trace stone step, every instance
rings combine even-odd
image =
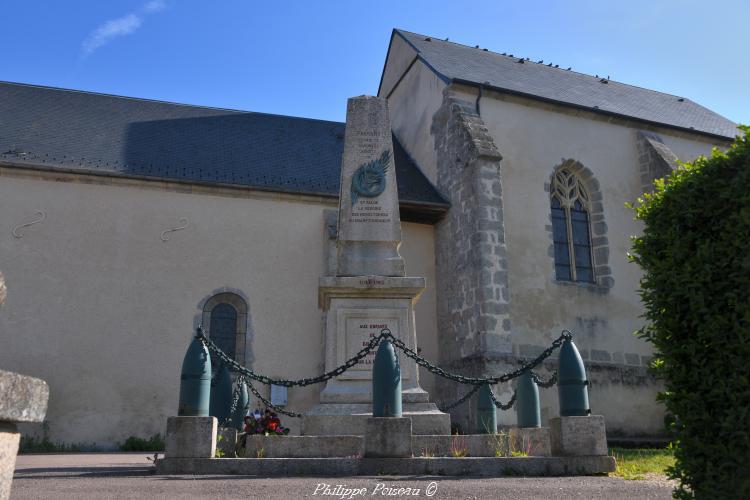
[[[429,475],[490,477],[513,476],[557,476],[572,475],[579,476],[609,473],[615,471],[615,458],[610,456],[580,456],[576,457],[508,457],[492,458],[476,457],[454,458],[246,458],[233,459],[229,458],[164,458],[156,461],[156,472],[161,475],[178,474],[203,475],[244,475],[274,477],[305,476],[416,476]]]
[[[413,435],[411,439],[412,443],[412,453],[414,457],[451,457],[455,453],[463,453],[471,457],[494,457],[500,455],[506,455],[512,452],[525,453],[531,456],[550,456],[549,428],[532,428],[530,429],[512,429],[506,436],[496,435]],[[246,438],[244,457],[250,458],[264,457],[269,458],[329,458],[360,457],[364,456],[364,436],[273,436],[251,435]]]

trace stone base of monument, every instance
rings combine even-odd
[[[165,445],[165,457],[170,459],[185,458],[215,458],[217,443],[217,419],[213,417],[181,416],[168,417]]]
[[[407,417],[370,417],[366,423],[366,430],[364,440],[364,456],[367,458],[404,458],[412,456],[412,448],[411,444],[412,430],[412,426],[411,419]]]
[[[411,445],[410,455],[416,457],[451,457],[455,450],[465,450],[469,457],[493,457],[506,454],[510,451],[521,451],[531,456],[550,456],[549,428],[532,428],[530,429],[513,429],[509,430],[510,450],[507,440],[499,435],[412,435],[410,439]],[[337,458],[365,456],[365,436],[288,436],[280,437],[272,436],[252,435],[246,437],[245,450],[240,456],[251,458],[262,456],[268,458]]]
[[[552,454],[556,456],[576,456],[607,455],[608,451],[605,428],[604,417],[599,415],[581,416],[559,417],[550,418],[550,437]]]
[[[372,404],[320,404],[308,411],[303,417],[301,434],[309,436],[365,435],[368,418],[372,418]],[[411,419],[412,425],[412,433],[418,435],[450,435],[450,415],[440,411],[434,403],[409,403],[403,402],[403,416]]]
[[[511,475],[540,476],[587,475],[608,473],[615,470],[615,458],[606,455],[606,447],[603,455],[550,456],[550,431],[545,428],[511,429],[507,439],[500,435],[411,435],[411,449],[393,449],[388,453],[404,455],[404,458],[385,458],[367,457],[369,446],[382,451],[393,444],[366,445],[367,436],[247,436],[244,458],[176,458],[168,456],[156,462],[156,473],[161,474],[228,474],[284,477],[295,476],[419,475],[475,476],[496,477]],[[508,453],[509,440],[513,451],[522,451],[533,456],[504,457],[496,455]],[[378,432],[391,432],[392,438],[404,433],[381,427]],[[388,419],[372,418],[371,422],[383,420],[399,421],[408,419]],[[455,458],[456,452],[468,455]]]
[[[516,476],[577,476],[609,473],[615,471],[615,458],[610,456],[577,456],[573,457],[502,457],[498,458],[478,457],[449,458],[439,457],[389,458],[256,458],[216,459],[164,458],[156,461],[156,473],[164,475],[174,474],[187,475],[245,475],[271,477],[312,476],[381,476],[385,475],[406,476],[431,475],[489,477]]]

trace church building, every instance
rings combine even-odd
[[[0,311],[0,368],[46,379],[51,389],[46,424],[25,430],[60,442],[109,448],[131,436],[145,437],[164,432],[166,418],[177,413],[182,358],[198,325],[239,363],[273,378],[300,379],[325,371],[325,313],[318,304],[318,279],[335,273],[337,209],[345,123],[213,108],[14,83],[0,83],[0,269],[6,277],[7,301]],[[683,161],[727,147],[739,132],[734,123],[690,100],[514,56],[395,29],[391,36],[378,92],[390,110],[406,276],[425,276],[427,286],[414,306],[418,353],[446,370],[467,375],[500,374],[541,353],[565,328],[571,331],[588,370],[591,412],[603,415],[611,438],[663,436],[664,409],[654,400],[660,384],[649,374],[650,346],[632,334],[642,325],[638,267],[627,260],[631,239],[642,229],[627,206]],[[466,389],[419,368],[420,384],[441,407],[461,397]],[[319,403],[321,385],[288,389],[284,408],[302,413]],[[462,432],[473,432],[473,400],[449,411]],[[543,424],[558,412],[556,389],[540,389]],[[496,397],[505,402],[513,392],[512,385],[499,385]],[[500,425],[515,424],[514,411],[498,412]],[[546,378],[557,368],[553,356],[539,373]],[[299,433],[299,420],[285,417],[284,425]],[[256,387],[269,398],[269,387]]]

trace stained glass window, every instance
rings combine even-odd
[[[224,352],[235,360],[237,335],[237,311],[232,305],[225,303],[219,303],[211,310],[210,317],[210,325],[209,334],[211,339]],[[212,369],[217,370],[220,362],[212,355]]]
[[[565,281],[594,282],[589,222],[589,199],[587,191],[578,177],[566,168],[560,168],[554,173],[551,191],[551,211],[554,247],[554,258],[556,279]]]

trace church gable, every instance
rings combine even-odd
[[[473,85],[480,85],[485,88],[609,115],[635,119],[651,124],[656,124],[705,134],[725,139],[732,139],[739,133],[736,124],[716,113],[688,99],[617,82],[603,77],[587,75],[539,61],[537,62],[509,54],[499,54],[477,47],[471,47],[401,30],[394,30],[394,38],[400,37],[415,50],[422,61],[444,80]]]

